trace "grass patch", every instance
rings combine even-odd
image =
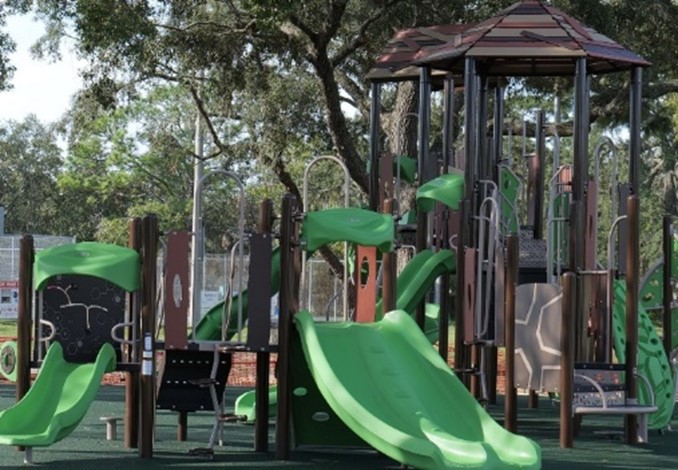
[[[17,320],[0,320],[0,337],[16,337],[17,331]]]

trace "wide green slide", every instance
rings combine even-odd
[[[639,303],[638,352],[638,372],[648,379],[658,411],[649,415],[648,424],[649,429],[662,429],[669,425],[673,416],[675,401],[675,383],[669,361],[663,349],[663,345],[653,324],[643,306]],[[615,352],[619,361],[623,363],[626,358],[626,286],[624,282],[618,279],[615,283],[613,318],[613,341]],[[649,404],[651,400],[646,386],[639,384],[639,400],[641,404]]]
[[[413,316],[416,307],[424,298],[425,294],[429,291],[436,278],[446,273],[454,273],[456,266],[454,251],[446,250],[441,250],[435,253],[430,250],[423,250],[410,260],[398,277],[396,290],[397,294],[396,303],[396,309],[404,310]],[[254,419],[256,407],[254,390],[250,390],[237,398],[235,405],[235,415],[246,416],[248,421]],[[434,343],[438,338],[438,324],[439,306],[434,304],[426,304],[425,326],[424,330],[429,342]],[[272,388],[269,397],[269,416],[274,415],[277,398],[276,388]],[[376,311],[377,319],[382,318],[382,300],[377,303]]]
[[[221,340],[222,319],[224,311],[224,302],[222,301],[210,309],[203,317],[195,327],[195,339],[207,341],[216,341]],[[272,250],[271,273],[271,280],[272,296],[278,292],[280,285],[280,249],[277,247]],[[236,334],[238,325],[237,319],[240,296],[236,295],[233,299],[229,314],[230,318],[227,336],[229,338]],[[242,308],[244,319],[246,319],[248,304],[248,293],[246,289],[242,292]]]
[[[300,312],[295,318],[306,360],[315,382],[332,409],[351,430],[378,451],[406,465],[422,469],[463,468],[541,468],[541,452],[539,446],[528,438],[512,434],[501,427],[478,403],[440,357],[409,315],[401,310],[386,314],[383,320],[368,325],[348,322],[316,324],[309,312]],[[295,395],[304,390],[294,390]]]
[[[100,350],[94,363],[77,364],[64,361],[62,345],[54,342],[50,347],[35,382],[21,401],[0,413],[0,444],[29,446],[48,446],[68,436],[79,424],[95,397],[104,373],[115,370],[116,358],[114,348],[107,342]]]

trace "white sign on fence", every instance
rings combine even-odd
[[[18,315],[18,289],[19,285],[18,281],[13,280],[9,281],[0,281],[0,319],[16,319]]]

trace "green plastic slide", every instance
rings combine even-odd
[[[642,305],[639,303],[638,354],[638,371],[648,379],[654,395],[655,405],[659,408],[656,412],[649,415],[648,424],[649,429],[661,429],[667,427],[670,423],[673,415],[675,400],[675,385],[669,361],[663,349],[662,343],[653,324]],[[618,280],[615,284],[615,299],[613,315],[613,340],[615,352],[619,361],[623,363],[625,361],[626,331],[626,288],[624,281]],[[639,400],[641,404],[650,404],[650,399],[645,386],[639,383]]]
[[[0,413],[0,444],[28,446],[26,447],[48,446],[68,436],[77,426],[85,415],[99,388],[103,374],[114,370],[116,362],[114,349],[108,342],[101,348],[94,363],[79,364],[66,362],[63,357],[63,349],[59,343],[53,343],[50,347],[35,382],[21,401]]]
[[[234,406],[234,414],[241,417],[245,417],[247,422],[254,422],[256,415],[256,390],[250,390],[240,395],[236,400]],[[277,387],[273,386],[269,388],[269,403],[268,416],[275,416],[277,409]]]
[[[309,312],[302,312],[294,316],[307,363],[316,384],[331,408],[352,431],[378,451],[406,465],[422,469],[468,468],[541,468],[541,452],[539,446],[528,438],[511,434],[494,421],[470,394],[438,354],[408,314],[402,311],[393,311],[382,320],[371,324],[341,323],[316,324]],[[293,390],[295,396],[303,395],[304,390]]]
[[[195,337],[197,340],[210,341],[216,341],[221,340],[222,317],[224,309],[224,302],[222,301],[209,310],[198,323],[195,328]],[[278,246],[272,251],[271,272],[271,278],[272,296],[278,292],[280,285],[280,250]],[[229,328],[226,336],[229,338],[236,334],[238,325],[237,319],[238,311],[239,296],[235,295],[232,304],[229,314],[230,315]],[[242,294],[242,301],[243,321],[247,318],[248,298],[248,293],[245,289]]]

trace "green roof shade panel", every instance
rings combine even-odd
[[[75,244],[64,245],[46,249],[36,253],[34,267],[34,278],[37,291],[45,287],[48,279],[57,275],[67,275],[74,274],[92,276],[106,280],[129,292],[137,291],[140,286],[140,261],[139,254],[133,249],[115,245],[92,242],[83,242]]]
[[[309,212],[305,214],[302,232],[302,238],[306,243],[306,250],[312,252],[323,246],[334,242],[343,241],[355,243],[365,246],[375,246],[382,252],[391,251],[394,237],[394,226],[393,217],[389,214],[381,214],[363,209],[351,208],[335,208],[321,211]]]
[[[434,209],[436,201],[440,202],[453,210],[457,210],[460,202],[464,196],[464,175],[460,172],[452,172],[440,176],[422,185],[417,192],[416,196],[418,207],[426,213]]]

